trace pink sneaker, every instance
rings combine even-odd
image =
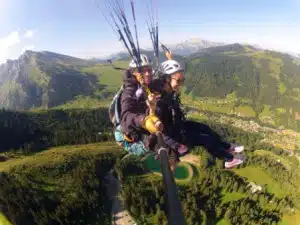
[[[242,159],[234,158],[232,159],[234,160],[227,162],[225,162],[225,168],[229,169],[235,166],[242,164],[244,161]]]
[[[229,152],[227,153],[242,153],[240,152],[244,151],[244,146],[237,146],[231,145],[231,147],[225,151]]]

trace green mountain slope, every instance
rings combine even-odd
[[[259,50],[253,47],[236,44],[210,48],[204,50],[188,58],[187,69],[186,93],[195,97],[211,97],[224,99],[228,96],[234,94],[236,101],[234,102],[235,106],[243,105],[250,106],[256,113],[256,117],[261,120],[265,119],[268,122],[268,116],[272,117],[272,114],[276,114],[276,119],[281,120],[279,123],[273,122],[269,122],[278,125],[282,125],[293,128],[299,128],[290,123],[297,123],[296,120],[300,111],[299,96],[300,91],[299,87],[300,83],[300,66],[294,58],[288,55],[276,52]]]
[[[26,51],[18,60],[10,61],[0,66],[0,105],[5,108],[14,109],[28,109],[38,107],[48,108],[63,104],[73,99],[77,96],[94,96],[95,92],[105,89],[105,85],[98,81],[100,74],[89,73],[85,68],[93,67],[95,64],[88,61],[50,52],[38,52]]]
[[[102,143],[100,144],[94,144],[78,146],[67,146],[58,148],[54,148],[34,155],[10,160],[6,162],[0,162],[0,206],[1,210],[0,217],[0,224],[5,221],[3,214],[14,225],[25,224],[23,225],[44,224],[111,224],[111,219],[110,210],[111,204],[105,192],[105,175],[113,166],[120,151],[116,149],[114,144],[108,143]]]
[[[269,104],[273,106],[284,107],[291,107],[300,100],[297,95],[300,82],[300,67],[296,64],[291,56],[269,51],[262,51],[249,47],[236,44],[232,46],[225,46],[208,49],[204,52],[200,53],[189,58],[187,72],[188,76],[187,83],[187,90],[192,91],[195,96],[204,96],[223,97],[233,92],[235,92],[239,98],[246,98],[250,99],[253,105],[260,104]]]
[[[19,109],[38,107],[39,110],[27,112],[0,111],[0,224],[5,216],[14,224],[111,224],[110,207],[104,186],[104,176],[111,168],[115,168],[116,174],[122,181],[122,190],[120,194],[128,210],[139,224],[166,224],[165,193],[160,176],[148,171],[141,162],[133,157],[123,161],[118,160],[123,154],[114,142],[105,142],[113,139],[106,106],[121,83],[122,72],[105,63],[97,64],[83,60],[48,52],[37,53],[28,52],[18,60],[0,66],[0,93],[1,105]],[[180,58],[187,66],[187,79],[183,101],[186,104],[189,118],[207,124],[226,140],[245,145],[246,163],[232,170],[223,170],[223,161],[214,158],[201,147],[192,150],[191,156],[198,158],[191,165],[194,175],[184,182],[177,182],[183,208],[188,224],[255,224],[259,221],[264,224],[286,224],[294,225],[299,220],[300,200],[299,154],[300,144],[300,134],[294,131],[273,128],[280,125],[296,128],[295,115],[298,109],[292,105],[298,102],[294,95],[298,77],[299,64],[289,56],[278,53],[258,50],[250,46],[230,45],[203,50],[187,59]],[[124,58],[112,63],[118,67],[127,68],[128,60]],[[249,185],[253,183],[263,189],[253,194]],[[52,109],[40,110],[51,106]]]
[[[98,109],[88,110],[75,109],[63,110],[49,110],[37,112],[28,112],[24,113],[20,112],[0,111],[0,135],[2,140],[0,144],[0,152],[14,151],[14,152],[18,151],[24,154],[28,154],[53,146],[57,146],[69,144],[82,144],[106,140],[110,139],[111,124],[108,119],[108,113],[106,108],[99,108]]]

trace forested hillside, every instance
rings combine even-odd
[[[3,224],[2,213],[13,225],[80,224],[97,224],[110,225],[112,220],[110,213],[111,207],[111,203],[105,193],[105,175],[114,165],[118,152],[115,151],[115,145],[104,144],[84,145],[55,148],[30,156],[11,159],[5,163],[0,163],[0,224]]]
[[[195,96],[206,96],[223,97],[233,92],[236,92],[237,97],[249,99],[254,106],[257,105],[269,104],[275,107],[290,107],[294,106],[295,109],[300,111],[299,104],[294,104],[299,102],[298,90],[300,82],[300,67],[295,59],[291,56],[276,52],[268,51],[262,51],[249,46],[237,45],[221,46],[222,47],[209,48],[201,52],[190,57],[187,70],[188,77],[187,84],[187,90],[192,91]]]
[[[267,123],[277,126],[283,125],[285,127],[296,129],[300,129],[299,119],[300,107],[299,100],[300,71],[299,60],[289,55],[271,51],[265,51],[257,49],[251,46],[244,46],[239,44],[208,48],[188,58],[187,68],[186,91],[190,96],[197,97],[211,97],[228,100],[230,95],[235,97],[234,106],[230,108],[234,111],[234,107],[244,106],[248,106],[257,114],[253,116]]]
[[[121,84],[122,72],[113,67],[127,68],[128,60],[113,61],[113,65],[106,63],[96,63],[48,52],[40,53],[29,52],[24,59],[27,63],[15,67],[19,61],[9,62],[0,68],[0,93],[9,90],[9,94],[1,95],[2,100],[12,99],[13,108],[37,108],[29,111],[15,111],[4,109],[0,110],[0,225],[4,216],[13,224],[110,224],[115,218],[111,218],[111,204],[108,200],[105,175],[114,168],[114,174],[122,183],[121,198],[129,212],[139,224],[166,224],[167,213],[164,195],[165,191],[159,172],[154,172],[140,158],[130,157],[125,160],[121,160],[126,153],[117,147],[113,140],[112,126],[108,118],[107,107],[110,100]],[[186,180],[177,181],[181,201],[188,225],[241,225],[245,224],[286,225],[300,224],[300,151],[300,133],[285,128],[300,129],[300,125],[297,121],[298,103],[297,91],[299,84],[299,65],[297,59],[280,53],[259,50],[249,46],[231,45],[206,49],[188,58],[177,57],[187,66],[187,77],[182,98],[189,119],[204,123],[228,141],[245,145],[245,163],[233,170],[224,170],[224,161],[213,156],[201,147],[192,149],[189,155],[196,160],[185,162],[192,175]],[[15,80],[19,85],[15,90],[6,85]],[[46,98],[40,98],[37,90],[45,90]],[[33,83],[42,89],[26,88]],[[34,68],[39,68],[39,73],[32,72]]]
[[[32,113],[20,113],[5,111],[1,111],[2,125],[2,150],[0,166],[1,175],[0,202],[2,213],[14,224],[45,224],[59,224],[59,222],[73,224],[86,224],[87,219],[91,224],[107,224],[111,221],[109,204],[104,186],[106,172],[115,167],[116,175],[122,182],[122,196],[129,211],[138,222],[145,221],[145,224],[165,224],[166,220],[164,193],[161,177],[150,172],[140,160],[136,161],[133,157],[120,161],[123,155],[114,143],[107,142],[92,144],[62,146],[57,148],[45,149],[47,147],[71,144],[101,142],[109,139],[111,127],[107,119],[107,111],[100,110],[51,110],[44,112]],[[264,224],[281,224],[281,220],[288,221],[298,217],[300,204],[299,162],[297,156],[265,142],[265,137],[263,133],[254,133],[245,131],[232,126],[218,123],[212,120],[200,120],[208,125],[226,140],[245,145],[247,161],[241,166],[231,171],[223,170],[223,161],[214,157],[202,148],[193,149],[190,154],[199,157],[199,161],[192,164],[194,173],[193,178],[178,184],[184,211],[188,224],[254,224],[260,221]],[[251,185],[257,185],[261,190],[253,192]],[[19,192],[9,192],[15,188]],[[216,116],[208,114],[209,118]]]
[[[224,138],[236,143],[243,143],[247,148],[247,162],[232,171],[223,169],[223,161],[214,157],[202,148],[193,149],[192,154],[200,158],[200,162],[192,165],[194,173],[192,181],[179,185],[179,192],[184,212],[188,225],[201,224],[229,225],[254,224],[258,223],[267,225],[284,224],[295,224],[299,223],[300,192],[299,162],[297,158],[290,155],[282,149],[275,148],[263,142],[263,136],[244,132],[239,129],[223,125],[208,120],[200,120],[207,124]],[[147,174],[147,170],[140,161],[124,160],[116,164],[118,177],[124,182],[122,194],[127,207],[138,222],[142,224],[167,224],[166,202],[164,198],[164,187],[161,179]]]
[[[40,151],[41,150],[53,146],[58,146],[72,144],[82,144],[108,140],[110,139],[112,130],[107,111],[105,108],[100,108],[93,110],[49,110],[36,113],[32,112],[27,112],[27,113],[7,111],[4,110],[0,111],[0,134],[1,138],[0,147],[0,152],[15,151],[19,151],[24,154]]]
[[[116,73],[113,69],[106,69],[106,64],[102,64],[94,74],[92,70],[96,63],[90,61],[54,53],[50,52],[39,52],[27,51],[16,60],[10,60],[0,66],[0,105],[2,108],[18,110],[23,109],[28,109],[40,107],[49,108],[62,104],[81,96],[91,97],[100,100],[107,97],[106,82],[105,73],[109,72],[110,78],[114,79],[112,74],[116,74],[120,80],[120,73]]]

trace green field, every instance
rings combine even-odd
[[[85,108],[94,108],[103,107],[103,106],[107,107],[115,94],[119,89],[121,87],[123,75],[124,72],[120,70],[117,70],[109,64],[98,64],[91,67],[84,68],[80,71],[82,72],[95,75],[97,77],[99,85],[103,87],[94,91],[93,95],[88,96],[84,96],[80,95],[71,100],[64,104],[57,106],[53,108],[60,109]],[[119,61],[114,63],[115,67],[127,68],[128,62],[126,61]],[[34,111],[38,111],[40,109],[34,109]]]
[[[282,220],[279,225],[296,225],[300,224],[300,211],[296,211],[294,215],[284,215],[282,219]]]
[[[235,112],[239,113],[246,117],[255,117],[256,115],[256,114],[252,107],[248,106],[244,105],[246,106],[240,106],[235,108]]]
[[[234,94],[230,95],[228,95],[225,99],[219,98],[194,98],[194,99],[189,96],[182,94],[182,101],[184,105],[188,105],[196,108],[200,110],[205,110],[216,113],[220,113],[230,115],[238,114],[241,117],[253,118],[256,117],[256,113],[252,107],[246,104],[249,102],[245,99],[244,101],[244,105],[242,105],[235,107],[235,103],[236,99]]]
[[[91,97],[87,96],[77,96],[75,99],[70,101],[65,104],[54,107],[52,108],[55,109],[75,109],[73,108],[80,109],[94,109],[102,107],[108,107],[111,102],[109,100],[105,100]],[[39,110],[35,109],[31,111],[37,111]]]
[[[230,225],[230,222],[225,219],[223,219],[219,221],[218,222],[216,225]]]
[[[236,192],[227,192],[223,191],[222,194],[223,195],[222,199],[222,203],[224,204],[228,202],[235,201],[243,198],[247,196],[246,195],[242,193]]]
[[[263,156],[267,156],[277,161],[280,160],[280,163],[284,165],[287,169],[290,169],[290,164],[289,160],[286,159],[280,156],[275,154],[272,152],[264,150],[256,150],[254,153],[254,154]]]
[[[219,106],[211,103],[203,103],[203,106],[202,104],[201,109],[204,109],[212,112],[225,113],[230,114],[231,111],[233,107],[230,105],[223,105]]]
[[[263,110],[259,115],[259,117],[258,115],[260,121],[267,124],[275,125],[275,117],[274,113],[269,105],[264,105],[264,109]]]
[[[115,143],[109,142],[102,142],[104,143],[89,144],[83,145],[61,146],[63,147],[52,148],[30,156],[23,156],[15,158],[10,159],[4,162],[0,162],[0,172],[5,171],[6,172],[13,168],[18,168],[16,167],[24,166],[32,168],[42,166],[52,165],[56,164],[63,163],[68,159],[73,157],[88,156],[94,156],[99,154],[108,153],[120,153],[121,151],[116,147]]]
[[[99,84],[106,85],[106,89],[112,91],[114,91],[118,89],[122,83],[123,71],[119,70],[117,70],[110,65],[108,64],[98,64],[98,65],[91,67],[85,68],[81,71],[84,72],[93,74],[97,76],[99,81]],[[127,69],[128,65],[128,61],[117,61],[119,62],[114,62],[114,66]]]
[[[276,196],[281,197],[285,196],[286,194],[286,192],[282,189],[281,188],[279,184],[274,180],[266,173],[261,169],[256,167],[253,167],[249,166],[249,167],[237,169],[233,169],[234,172],[240,176],[245,177],[247,178],[249,182],[254,182],[259,185],[267,185],[267,187],[268,191],[275,194]]]

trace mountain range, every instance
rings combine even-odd
[[[225,43],[215,42],[210,41],[201,39],[199,38],[192,38],[194,39],[190,39],[177,44],[168,45],[168,47],[172,52],[172,53],[183,56],[188,56],[195,53],[207,48],[221,46],[226,45]]]
[[[234,95],[239,101],[241,105],[248,105],[258,114],[265,110],[266,108],[278,112],[278,117],[285,121],[290,117],[293,121],[300,112],[300,62],[299,58],[279,52],[265,50],[249,45],[234,44],[226,45],[198,40],[194,40],[177,45],[177,50],[183,54],[174,54],[174,58],[186,67],[186,74],[185,93],[190,96],[197,97],[210,97],[225,98],[229,95]],[[42,52],[27,51],[16,60],[9,60],[0,66],[0,107],[17,110],[26,110],[38,107],[49,108],[68,103],[81,96],[85,96],[99,99],[108,97],[113,95],[121,83],[121,72],[114,69],[113,65],[120,64],[122,68],[126,68],[129,60],[128,54],[116,54],[112,65],[105,60],[100,63],[96,60],[86,60],[46,51]],[[142,52],[152,57],[152,51],[142,50]],[[172,51],[176,52],[176,48],[171,45]],[[164,60],[162,51],[159,59]],[[183,56],[186,52],[190,52],[187,56]],[[180,49],[187,50],[184,54]],[[191,51],[191,46],[195,47]]]
[[[94,76],[88,76],[80,71],[80,67],[91,65],[89,61],[76,58],[51,52],[39,52],[27,51],[16,60],[9,60],[0,66],[0,106],[4,108],[15,109],[28,109],[42,106],[51,107],[71,99],[75,96],[82,93],[87,93],[94,88]]]
[[[165,196],[166,190],[161,175],[159,163],[154,157],[143,158],[131,157],[115,143],[112,126],[108,118],[107,105],[121,85],[123,69],[127,68],[129,59],[127,54],[116,55],[111,61],[94,59],[86,60],[51,52],[27,51],[16,60],[9,60],[0,66],[0,106],[11,110],[0,110],[0,224],[102,224],[107,225],[119,221],[125,221],[125,216],[131,224],[167,224],[167,216]],[[245,151],[236,155],[246,161],[232,170],[224,169],[224,157],[217,157],[200,146],[189,149],[189,154],[181,158],[174,175],[184,215],[188,224],[257,224],[257,220],[262,224],[294,225],[299,224],[300,212],[300,183],[299,175],[300,133],[286,128],[294,129],[300,131],[300,77],[300,59],[285,53],[266,50],[249,45],[235,44],[226,44],[202,48],[196,51],[192,50],[187,56],[177,54],[173,57],[185,66],[186,81],[183,88],[181,99],[189,120],[200,122],[201,131],[220,135],[224,141],[245,146]],[[153,53],[148,50],[141,51],[149,56]],[[121,205],[125,208],[115,207],[111,210],[112,205]],[[119,190],[118,194],[109,190]]]

